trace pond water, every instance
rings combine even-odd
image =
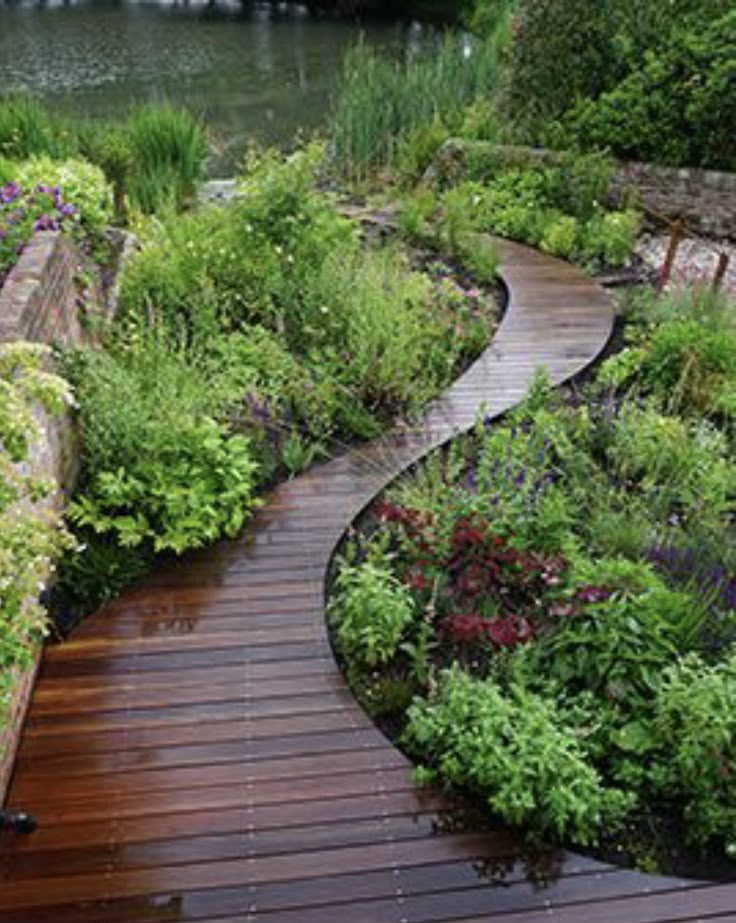
[[[287,144],[299,130],[310,133],[324,124],[333,83],[343,52],[362,35],[366,44],[401,49],[420,43],[432,28],[418,23],[359,23],[312,17],[298,4],[175,2],[136,2],[132,0],[58,0],[50,2],[0,0],[0,93],[31,90],[64,113],[96,117],[113,117],[124,112],[131,103],[166,98],[186,105],[204,116],[211,128],[216,152],[209,170],[219,176],[232,169],[250,140]]]

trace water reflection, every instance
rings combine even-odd
[[[356,23],[311,18],[303,5],[196,0],[117,0],[0,0],[0,92],[35,91],[62,112],[106,118],[123,113],[131,103],[166,98],[188,105],[206,117],[220,141],[221,152],[213,172],[222,175],[232,168],[250,138],[271,143],[289,143],[298,129],[308,134],[323,124],[331,87],[343,52],[363,34],[365,42],[382,47],[415,48],[431,30],[398,24],[372,23],[361,28]]]

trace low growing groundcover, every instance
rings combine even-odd
[[[707,291],[660,298],[641,292],[630,312],[624,349],[606,361],[583,389],[552,392],[540,376],[522,406],[501,421],[480,419],[474,431],[433,456],[414,474],[402,479],[375,503],[337,561],[329,610],[333,640],[350,683],[365,707],[416,761],[417,782],[435,780],[478,798],[494,816],[525,831],[531,840],[568,844],[646,869],[709,877],[734,878],[736,847],[736,571],[734,516],[736,492],[736,331],[732,308]]]

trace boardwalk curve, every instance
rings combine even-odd
[[[710,920],[736,920],[736,889],[641,875],[561,852],[554,880],[543,890],[528,881],[512,833],[453,830],[451,807],[439,793],[416,789],[409,780],[407,760],[380,733],[352,698],[333,659],[324,619],[324,579],[329,560],[348,523],[390,480],[432,448],[471,426],[481,405],[493,416],[519,402],[539,365],[559,384],[596,358],[611,333],[613,314],[606,293],[572,266],[519,245],[499,241],[502,275],[510,294],[509,308],[490,348],[429,411],[421,428],[392,433],[277,487],[242,538],[213,547],[166,568],[85,622],[67,643],[47,649],[19,754],[9,803],[35,813],[41,826],[30,837],[1,836],[0,923],[215,923],[425,923],[499,921],[510,923],[658,923],[696,920],[707,905]],[[495,887],[479,870],[508,862],[505,887]]]

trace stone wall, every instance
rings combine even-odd
[[[631,201],[656,218],[669,222],[680,219],[685,221],[689,232],[710,237],[736,240],[736,174],[690,168],[675,169],[649,164],[631,162],[616,164],[610,189],[611,203],[617,205]],[[514,166],[523,167],[559,164],[562,155],[556,151],[451,139],[442,147],[426,176],[428,180],[439,178],[458,179],[469,166]]]
[[[669,220],[683,219],[692,232],[715,238],[736,239],[736,174],[691,168],[674,169],[648,164],[632,162],[621,164],[613,175],[612,194],[615,199],[620,200],[630,193],[648,210]]]
[[[79,264],[79,256],[72,242],[57,232],[39,232],[33,238],[10,273],[0,293],[0,341],[26,340],[48,343],[59,342],[69,346],[82,341],[82,333],[78,319],[77,302],[78,294],[75,279]]]
[[[0,342],[23,340],[47,343],[61,343],[68,346],[81,344],[83,333],[79,320],[80,291],[77,284],[81,261],[74,244],[57,232],[43,232],[37,234],[24,251],[0,290]],[[43,434],[32,450],[30,467],[33,473],[47,478],[52,477],[60,487],[50,501],[57,509],[63,506],[76,478],[78,465],[76,433],[71,415],[54,419],[39,411],[38,418]],[[40,648],[30,669],[16,672],[13,685],[13,697],[8,725],[0,731],[0,804],[5,800],[20,735],[33,688],[41,653]],[[23,805],[8,805],[13,809],[22,809]]]

